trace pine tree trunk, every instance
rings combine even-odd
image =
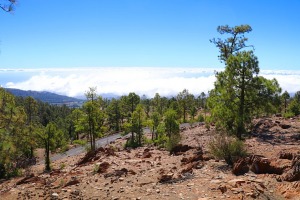
[[[49,138],[47,142],[46,140],[46,145],[45,143],[46,149],[45,148],[46,152],[44,153],[46,153],[45,164],[45,169],[46,171],[50,171],[51,170],[50,163],[50,146],[49,142],[50,144]]]

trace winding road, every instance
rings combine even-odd
[[[62,159],[63,158],[70,156],[74,156],[84,152],[85,150],[86,149],[82,146],[78,146],[78,147],[73,148],[63,153],[53,155],[52,157],[51,155],[51,162]],[[106,136],[108,137],[99,138],[101,139],[96,140],[96,147],[100,147],[110,143],[111,142],[116,140],[117,139],[122,137],[120,133],[117,133],[117,134]],[[43,160],[41,160],[37,163],[40,164],[44,164],[45,161]]]
[[[51,160],[52,162],[70,156],[74,156],[84,152],[85,150],[85,148],[81,146],[80,146],[73,148],[63,153],[53,155],[52,157],[51,155]],[[119,138],[122,138],[121,134],[119,133],[116,134],[107,136],[108,137],[99,138],[101,139],[96,140],[96,147],[102,147]],[[185,124],[180,124],[180,129],[184,128],[188,128],[199,125],[201,123],[194,123],[191,127],[191,124],[187,123],[183,123]],[[144,133],[148,133],[150,132],[149,128],[144,128]],[[37,163],[39,164],[43,164],[45,160],[41,160]],[[126,137],[125,135],[124,137]]]

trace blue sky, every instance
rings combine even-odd
[[[258,57],[260,64],[261,74],[267,78],[276,78],[283,89],[292,93],[300,90],[300,60],[298,59],[300,51],[300,28],[299,24],[300,14],[300,0],[143,0],[19,0],[14,13],[0,12],[1,25],[0,34],[0,85],[4,87],[17,88],[27,90],[48,91],[75,97],[82,96],[89,87],[97,87],[98,93],[120,95],[136,92],[140,95],[154,96],[157,91],[163,96],[175,95],[184,89],[188,89],[193,94],[207,93],[212,88],[215,80],[214,71],[224,69],[224,64],[218,61],[218,49],[208,41],[215,37],[220,37],[216,30],[218,25],[228,25],[233,26],[243,24],[250,24],[254,30],[246,35],[249,39],[249,44],[255,45],[255,53]]]
[[[299,24],[300,14],[300,0],[246,0],[240,1],[232,0],[83,0],[19,0],[15,12],[11,14],[0,12],[1,23],[0,36],[0,68],[57,68],[88,67],[195,67],[215,68],[224,66],[218,60],[218,50],[208,40],[219,36],[216,30],[216,26],[227,24],[233,26],[241,24],[250,24],[254,30],[248,35],[250,44],[255,46],[255,53],[258,57],[261,69],[281,69],[295,70],[300,69],[299,53],[300,49],[300,28]]]

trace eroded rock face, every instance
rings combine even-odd
[[[250,157],[244,158],[240,158],[233,166],[232,173],[236,175],[241,175],[246,173],[250,170],[256,174],[276,174],[280,175],[290,166],[284,162],[280,162],[279,160],[274,160],[272,161],[267,158],[261,156],[255,155],[251,155]]]
[[[249,170],[249,168],[248,163],[246,158],[241,158],[235,163],[234,163],[232,171],[233,174],[238,175],[242,175],[248,172]]]
[[[270,162],[267,158],[263,158],[255,157],[250,167],[250,170],[255,173],[258,174],[271,173],[272,169],[270,167]]]
[[[281,180],[286,181],[292,182],[293,181],[299,181],[300,179],[300,158],[299,156],[295,158],[293,159],[295,160],[293,160],[291,169],[286,172],[286,173],[281,176]]]
[[[194,147],[191,147],[187,145],[184,145],[180,144],[176,146],[170,151],[170,154],[179,155],[183,154],[182,153],[187,151],[193,148]]]

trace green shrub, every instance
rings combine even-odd
[[[61,169],[59,170],[62,170],[66,168],[66,164],[65,163],[61,163],[59,168]]]
[[[140,147],[139,146],[139,145],[137,141],[133,140],[131,139],[133,138],[129,138],[129,140],[128,138],[125,144],[125,148],[129,147],[134,148]]]
[[[87,143],[87,141],[85,140],[75,140],[74,139],[73,144],[81,145],[79,146],[85,146]]]
[[[158,137],[158,139],[154,140],[154,144],[157,146],[162,147],[160,148],[165,148],[166,146],[167,140],[168,142],[168,137],[164,134],[160,134]]]
[[[289,112],[284,113],[283,116],[285,118],[291,118],[295,116],[295,114],[294,113],[289,111]]]
[[[166,148],[169,152],[170,151],[176,146],[180,143],[181,138],[180,134],[173,134],[170,136],[171,137],[167,139]]]
[[[124,131],[123,130],[120,134],[122,137],[127,135],[128,133]]]
[[[156,133],[157,131],[158,138],[154,140],[154,144],[157,146],[162,147],[160,148],[165,148],[166,146],[167,141],[168,139],[165,133],[165,123],[160,123],[157,128]]]
[[[61,179],[59,185],[59,187],[64,187],[66,183],[67,182],[63,179]]]
[[[92,150],[90,145],[89,144],[85,144],[87,145],[84,145],[84,148],[86,152],[90,152]]]
[[[212,142],[210,142],[209,147],[211,154],[220,159],[224,159],[227,164],[231,166],[233,165],[236,160],[242,157],[246,157],[246,151],[244,145],[244,143],[236,138],[227,135],[223,133],[215,136]]]
[[[5,178],[6,172],[5,165],[1,163],[0,164],[0,179],[1,179]]]
[[[295,99],[292,101],[291,101],[288,107],[288,111],[291,113],[293,113],[293,116],[296,116],[300,114],[300,103]]]
[[[93,173],[94,174],[96,174],[100,168],[100,165],[98,164],[94,164]]]
[[[204,116],[201,114],[197,117],[197,121],[200,122],[204,122],[205,120]]]
[[[142,138],[144,144],[146,145],[150,145],[154,143],[154,140],[153,142],[151,138],[147,138],[146,136],[143,136],[143,140]]]

